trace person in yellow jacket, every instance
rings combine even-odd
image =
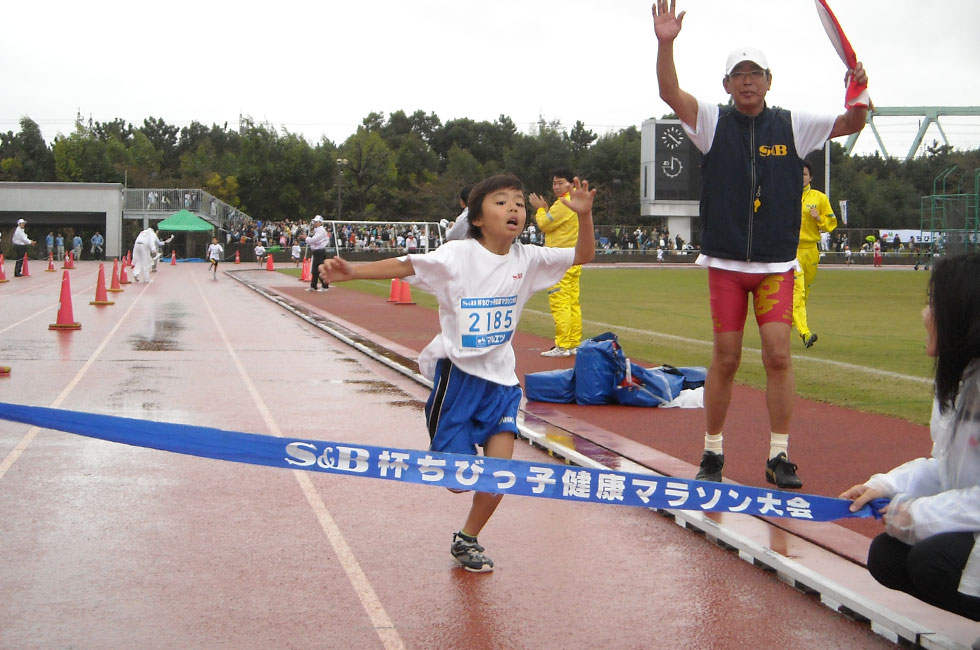
[[[837,220],[827,196],[818,190],[811,188],[812,169],[809,163],[804,161],[801,224],[800,237],[797,254],[798,268],[794,277],[793,314],[793,322],[806,348],[810,348],[819,338],[808,327],[806,305],[819,263],[819,245],[821,233],[833,231],[837,226]]]
[[[579,300],[580,266],[571,266],[559,282],[548,289],[549,304],[555,323],[555,345],[541,354],[546,357],[567,357],[574,354],[582,340],[582,320]],[[552,188],[556,198],[550,207],[544,198],[534,193],[529,194],[529,201],[536,210],[535,219],[538,226],[545,236],[545,247],[573,248],[578,238],[578,215],[562,203],[562,198],[568,198],[574,176],[569,170],[561,169],[552,172]]]

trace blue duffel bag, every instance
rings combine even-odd
[[[632,364],[628,358],[626,364],[626,373],[624,379],[616,386],[614,394],[617,403],[629,406],[656,407],[671,401],[677,397],[682,389],[684,378],[682,374],[674,372],[672,366],[669,371],[663,367],[650,369]]]
[[[530,373],[525,375],[524,387],[526,398],[531,401],[535,401],[559,403],[571,403],[575,401],[575,377],[573,368]]]
[[[664,364],[658,368],[668,373],[682,376],[682,390],[693,389],[703,387],[706,377],[706,367],[675,367],[668,364]]]
[[[578,348],[574,367],[575,381],[574,394],[576,403],[588,405],[616,403],[615,394],[616,387],[626,376],[626,359],[616,335],[609,331],[583,342]]]

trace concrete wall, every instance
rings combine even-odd
[[[84,226],[87,232],[95,224],[105,238],[105,256],[109,258],[121,256],[123,248],[121,242],[122,228],[123,186],[117,183],[62,183],[0,182],[0,230],[4,235],[4,245],[9,245],[9,237],[16,225],[17,219],[22,218],[28,220],[27,235],[38,242],[43,252],[44,236],[51,230],[70,227],[75,228]],[[84,236],[86,254],[88,251],[88,238]]]

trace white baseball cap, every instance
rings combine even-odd
[[[732,70],[740,63],[744,61],[750,61],[765,70],[769,69],[768,63],[766,58],[762,51],[756,48],[748,47],[741,47],[734,50],[728,55],[726,66],[726,76],[731,74]]]
[[[314,222],[323,222],[323,220],[322,216],[318,215],[317,215],[311,220]]]
[[[25,224],[26,224],[26,219],[25,221],[22,217],[21,219],[18,219],[17,223],[18,225]]]

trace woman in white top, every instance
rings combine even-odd
[[[933,445],[931,457],[912,460],[884,474],[875,474],[864,483],[850,488],[840,496],[854,500],[852,511],[879,497],[891,498],[884,512],[885,531],[870,544],[868,569],[880,584],[909,593],[923,601],[974,620],[980,620],[980,544],[976,543],[980,529],[980,253],[943,258],[936,263],[929,284],[929,303],[922,312],[927,336],[926,353],[935,358],[935,398],[930,428]]]

